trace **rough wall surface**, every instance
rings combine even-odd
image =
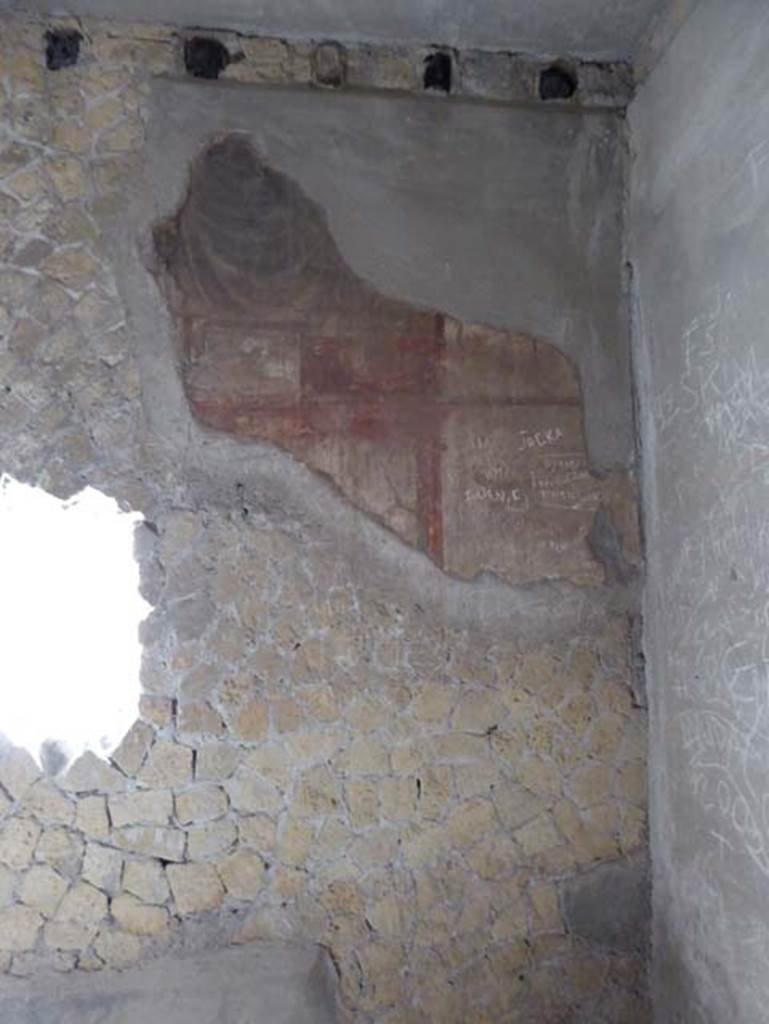
[[[635,163],[633,178],[633,256],[637,275],[647,543],[649,555],[645,621],[652,721],[653,858],[655,877],[657,1019],[664,1023],[754,1022],[765,1018],[768,999],[769,829],[767,714],[767,464],[769,429],[769,350],[766,339],[769,304],[766,288],[769,82],[765,56],[769,35],[769,11],[761,4],[743,1],[728,5],[702,0],[630,109]]]
[[[626,314],[621,273],[622,220],[621,201],[623,150],[614,113],[496,107],[438,100],[326,92],[298,88],[252,89],[232,81],[203,82],[154,76],[146,106],[148,120],[145,152],[123,187],[121,228],[136,235],[136,224],[157,223],[177,212],[185,197],[193,164],[212,141],[228,133],[247,133],[261,159],[289,179],[322,209],[343,260],[379,292],[469,323],[514,330],[557,346],[577,367],[584,399],[586,445],[592,467],[602,472],[629,466],[634,454]],[[158,335],[158,297],[119,244],[114,254],[144,332]],[[167,433],[172,414],[166,350],[157,343],[162,361],[155,366],[164,398],[149,410]],[[158,30],[158,61],[172,73],[179,71],[178,40]]]
[[[521,0],[502,7],[491,0],[432,0],[430,4],[416,5],[405,0],[395,0],[385,8],[376,0],[317,1],[310,10],[299,0],[262,0],[258,6],[247,0],[166,0],[161,13],[149,0],[1,0],[0,7],[50,14],[148,20],[159,17],[172,24],[230,28],[237,30],[351,40],[416,41],[427,44],[472,45],[489,49],[504,48],[522,52],[586,56],[603,59],[629,58],[654,14],[663,7],[663,0],[636,0],[618,3],[614,0]]]
[[[287,944],[259,943],[240,948],[211,951],[180,957],[164,957],[143,966],[97,975],[76,972],[29,978],[25,983],[8,979],[0,984],[0,1019],[11,1024],[144,1024],[148,1019],[170,1024],[333,1024],[335,1019],[333,991],[333,968],[319,949],[300,950]]]
[[[207,430],[192,418],[174,356],[174,328],[153,276],[152,228],[180,207],[194,157],[221,132],[248,131],[256,146],[325,208],[341,251],[356,271],[390,294],[454,314],[509,329],[521,318],[536,337],[577,309],[591,329],[557,336],[574,354],[625,347],[611,332],[622,304],[593,274],[613,261],[601,228],[616,218],[616,176],[591,177],[617,161],[613,121],[555,118],[553,137],[526,112],[481,112],[348,98],[332,110],[321,96],[150,81],[176,68],[176,53],[162,29],[115,35],[92,24],[81,63],[53,74],[42,67],[40,24],[7,18],[1,42],[7,141],[1,152],[3,234],[0,468],[64,496],[89,483],[145,514],[136,539],[145,595],[156,607],[141,633],[145,649],[141,718],[107,764],[86,755],[55,780],[41,778],[30,759],[12,750],[0,758],[0,966],[12,975],[125,967],[152,958],[268,938],[322,944],[339,972],[341,1016],[365,1024],[588,1020],[615,1024],[645,1021],[643,914],[627,913],[633,935],[589,911],[590,900],[621,899],[637,909],[645,839],[645,715],[632,699],[629,628],[635,598],[607,562],[607,584],[581,587],[559,577],[514,588],[490,576],[457,580],[359,510],[285,452]],[[511,291],[509,278],[472,267],[470,223],[494,254],[507,251],[526,278]],[[516,170],[518,224],[545,276],[536,287],[519,236],[499,219],[511,166]],[[623,384],[584,373],[583,390],[598,389],[614,424],[627,404]],[[490,134],[496,148],[514,126],[520,135],[498,159],[479,164],[470,144]],[[558,305],[577,280],[581,257],[594,284]],[[564,169],[563,154],[584,156],[584,178]],[[452,148],[458,148],[455,166],[424,164]],[[543,210],[571,210],[559,229]],[[465,198],[480,173],[482,203]],[[529,168],[509,159],[523,141]],[[387,218],[393,244],[376,233]],[[616,435],[603,455],[617,458]],[[589,237],[600,250],[579,254]],[[441,262],[448,240],[454,265]]]
[[[177,216],[155,227],[160,276],[177,329],[178,355],[185,394],[195,416],[204,425],[242,438],[273,442],[332,480],[345,496],[452,574],[471,580],[486,570],[513,584],[553,577],[600,584],[606,573],[589,540],[598,509],[622,539],[631,561],[637,561],[636,502],[631,478],[624,472],[597,478],[587,466],[578,380],[567,360],[551,345],[506,331],[484,329],[384,296],[354,274],[343,261],[320,209],[289,180],[259,159],[246,135],[231,133],[207,148],[195,161],[187,194]]]

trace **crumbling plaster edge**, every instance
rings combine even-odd
[[[598,633],[613,615],[633,616],[639,599],[635,579],[624,585],[582,586],[561,580],[549,580],[512,586],[487,573],[470,582],[451,577],[433,564],[426,555],[408,546],[388,530],[339,496],[336,488],[288,454],[268,444],[238,441],[202,427],[191,414],[177,368],[173,325],[164,299],[153,275],[154,259],[152,229],[183,203],[191,162],[215,134],[204,116],[194,126],[162,123],[155,113],[153,95],[144,164],[127,189],[120,218],[101,225],[137,347],[143,408],[153,441],[164,449],[178,469],[177,490],[168,504],[176,508],[231,508],[243,502],[273,525],[331,548],[348,564],[350,574],[402,602],[415,604],[428,616],[433,612],[456,626],[490,628],[504,624],[528,643],[570,632],[581,635]],[[165,92],[168,82],[156,79],[154,93]]]

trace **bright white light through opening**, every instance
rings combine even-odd
[[[133,552],[134,526],[143,519],[139,514],[121,512],[116,502],[90,487],[64,503],[39,488],[23,485],[3,474],[0,479],[0,732],[13,744],[24,747],[40,762],[41,744],[50,739],[62,747],[70,761],[88,748],[103,756],[119,743],[137,715],[141,648],[137,628],[151,607],[138,593],[139,573]]]

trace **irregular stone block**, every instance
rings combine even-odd
[[[16,905],[0,911],[0,951],[16,952],[30,950],[34,948],[39,930],[43,922],[42,916],[35,910],[26,906]]]
[[[123,858],[119,852],[108,847],[88,842],[86,846],[82,872],[83,879],[100,889],[110,894],[116,892],[120,884],[123,862]]]
[[[191,781],[192,775],[192,750],[169,741],[162,740],[155,743],[137,777],[139,781],[145,785],[153,787],[180,787]]]
[[[184,855],[185,835],[183,831],[169,827],[140,825],[114,829],[111,834],[111,842],[120,849],[137,854],[173,861],[181,861]]]
[[[123,876],[123,888],[128,892],[136,896],[145,903],[154,904],[162,904],[169,898],[169,889],[162,866],[156,861],[128,861],[125,866]]]
[[[213,742],[201,745],[197,750],[195,775],[198,780],[220,781],[228,778],[235,770],[242,756],[241,752],[235,747],[226,743]]]
[[[44,930],[44,939],[47,946],[52,949],[70,951],[79,951],[85,949],[93,940],[97,932],[97,926],[93,923],[88,923],[76,921],[53,921],[46,923]]]
[[[227,813],[228,805],[227,795],[221,787],[210,785],[201,785],[176,795],[175,800],[176,816],[180,823],[185,825],[197,822],[204,822],[216,819]]]
[[[170,698],[151,694],[141,694],[139,707],[142,718],[152,725],[159,729],[169,727],[172,723],[172,702]]]
[[[139,770],[154,740],[155,734],[154,729],[145,722],[138,720],[134,724],[111,756],[111,760],[125,775],[134,776]]]
[[[33,866],[25,875],[19,888],[19,897],[23,903],[48,917],[53,916],[69,886],[68,882],[63,877],[48,866]]]
[[[283,797],[275,786],[259,778],[238,776],[225,782],[225,788],[228,794],[231,805],[238,812],[248,814],[263,812],[270,814],[279,811],[283,805]]]
[[[219,906],[224,898],[225,890],[214,867],[209,864],[174,864],[167,867],[167,875],[178,911],[183,914],[190,914],[213,909]]]
[[[93,796],[91,797],[83,797],[77,802],[76,819],[76,828],[90,838],[95,839],[106,839],[109,834],[110,826],[106,808],[106,799],[102,796]]]
[[[527,857],[533,857],[538,854],[556,847],[562,842],[549,815],[542,815],[531,822],[517,830],[514,834],[515,839]]]
[[[0,825],[0,862],[13,870],[22,870],[30,864],[32,856],[41,833],[40,825],[29,819],[13,818]]]
[[[226,727],[220,716],[209,704],[203,701],[181,703],[179,710],[179,733],[180,737],[208,735],[216,737],[223,736],[226,732]]]
[[[23,810],[45,824],[71,825],[75,817],[75,806],[73,802],[65,797],[57,787],[46,780],[39,780],[32,787],[25,796],[23,803]]]
[[[261,857],[249,851],[242,850],[235,853],[217,863],[218,872],[226,888],[228,895],[236,899],[247,900],[254,900],[265,886],[265,867]]]
[[[142,947],[138,938],[134,935],[123,931],[111,930],[100,932],[96,938],[94,948],[97,954],[108,968],[122,969],[135,963],[141,958]],[[81,1008],[77,1006],[78,1022],[82,1022]]]
[[[145,905],[135,897],[127,894],[113,899],[111,906],[111,915],[123,929],[130,933],[139,935],[158,936],[167,931],[169,924],[169,917],[168,912],[164,907]]]
[[[73,879],[78,875],[81,869],[84,847],[83,841],[78,835],[61,828],[47,828],[42,833],[35,849],[35,861],[48,864],[68,878]]]
[[[258,742],[266,736],[269,723],[267,704],[258,700],[251,700],[245,706],[232,716],[231,727],[233,734],[239,739],[246,741]]]
[[[79,794],[93,792],[109,793],[121,791],[126,787],[126,779],[123,775],[92,752],[87,751],[73,762],[62,781],[62,788]]]
[[[119,829],[125,825],[146,824],[165,825],[169,823],[173,810],[173,799],[170,790],[165,789],[157,790],[152,789],[117,795],[109,798],[109,811],[113,826]]]
[[[4,741],[0,747],[0,784],[14,800],[21,799],[27,791],[40,776],[40,770],[31,755],[23,749],[6,745]]]
[[[234,845],[237,840],[238,834],[237,826],[233,821],[223,820],[204,824],[197,828],[190,828],[187,833],[187,855],[189,859],[194,860],[204,859],[226,851]]]
[[[84,925],[96,925],[106,916],[108,904],[106,895],[92,885],[85,882],[80,882],[70,889],[63,899],[56,914],[56,922],[74,922]]]

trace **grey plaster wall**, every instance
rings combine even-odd
[[[161,1021],[165,1024],[332,1024],[336,1020],[333,969],[327,955],[318,948],[261,943],[238,948],[200,953],[184,958],[168,958],[120,973],[79,973],[65,978],[55,974],[27,981],[7,980],[0,984],[0,1023],[5,1024],[143,1024],[147,1021]]]
[[[667,0],[649,20],[633,55],[633,65],[636,82],[642,82],[653,69],[664,54],[675,36],[697,5],[698,0]]]
[[[382,292],[473,322],[519,330],[555,344],[577,364],[582,381],[588,449],[597,470],[630,464],[633,452],[627,325],[621,278],[622,143],[618,116],[610,113],[548,112],[368,96],[332,95],[293,89],[246,90],[236,85],[158,80],[153,84],[146,166],[136,181],[134,200],[126,216],[126,232],[168,216],[183,199],[190,161],[213,137],[230,131],[247,131],[260,155],[291,177],[326,210],[333,233],[348,263]],[[162,307],[150,292],[144,267],[125,267],[125,280],[136,283],[135,315],[147,317],[142,335],[155,338]],[[183,417],[181,393],[170,377],[172,366],[163,351],[149,379],[162,385],[164,400],[150,403],[148,410],[171,420],[168,396],[176,390],[177,413]],[[120,244],[114,258],[125,259],[126,248]]]
[[[300,0],[167,0],[160,6],[150,0],[0,0],[0,7],[46,13],[64,13],[196,25],[299,36],[328,36],[346,40],[423,42],[558,54],[571,54],[602,59],[628,57],[647,28],[654,14],[668,5],[661,0],[520,0],[502,5],[491,0],[431,0],[425,4],[402,0],[383,3],[379,0],[321,0],[310,5]]]
[[[607,949],[622,952],[638,951],[646,955],[648,942],[649,902],[648,863],[645,857],[637,857],[631,860],[601,864],[580,875],[567,880],[559,887],[564,916],[570,934]]]
[[[663,1024],[752,1024],[765,1019],[769,996],[769,728],[767,625],[769,581],[769,536],[766,513],[769,490],[769,292],[766,281],[769,229],[769,7],[754,0],[702,0],[632,105],[630,119],[635,157],[632,186],[632,256],[635,264],[648,569],[646,635],[652,720],[650,749],[654,880],[656,1020]]]

